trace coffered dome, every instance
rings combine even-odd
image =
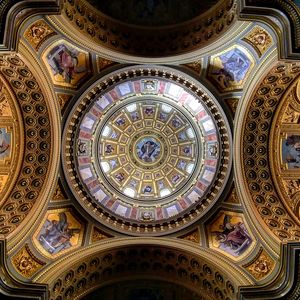
[[[231,138],[230,131],[225,115],[215,99],[207,89],[183,73],[179,73],[174,77],[170,68],[141,66],[122,69],[97,82],[80,97],[70,113],[65,128],[64,171],[76,198],[98,221],[107,223],[108,215],[110,220],[115,220],[116,228],[128,231],[133,234],[162,234],[170,230],[176,230],[200,217],[211,208],[220,195],[226,183],[231,168]],[[177,224],[174,226],[164,226],[165,222]]]

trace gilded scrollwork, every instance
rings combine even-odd
[[[100,57],[97,57],[97,63],[98,71],[100,72],[111,66],[116,64],[116,62]]]
[[[14,266],[19,273],[26,278],[29,278],[44,266],[46,263],[35,257],[29,247],[28,244],[24,244],[26,245],[12,258],[12,262]]]
[[[91,242],[93,243],[103,240],[103,239],[112,238],[112,236],[110,234],[106,233],[98,228],[96,227],[94,227],[92,233],[91,238]]]
[[[186,234],[179,237],[180,238],[194,243],[199,244],[200,242],[200,236],[198,228]]]
[[[56,34],[56,32],[43,20],[38,20],[28,27],[24,34],[24,35],[26,39],[36,51],[38,51],[43,42],[44,42],[52,36]]]
[[[256,51],[258,52],[259,56],[262,56],[271,46],[273,42],[273,40],[269,33],[263,28],[259,26],[255,26],[246,36],[244,40],[253,46]]]
[[[57,183],[54,193],[52,197],[52,200],[55,201],[63,200],[67,199],[67,197],[64,192],[60,184],[58,183]]]
[[[298,193],[300,192],[300,179],[296,179],[294,180],[284,180],[284,185],[287,193],[289,197],[293,197]]]
[[[230,111],[232,114],[234,116],[236,112],[239,100],[238,98],[229,98],[224,100],[225,102],[228,106],[230,110]]]
[[[62,93],[57,93],[58,102],[60,107],[61,111],[63,111],[70,100],[71,100],[72,96],[73,95]]]
[[[261,249],[258,256],[256,257],[254,261],[244,266],[248,271],[256,280],[260,280],[264,278],[270,274],[271,273],[275,266],[275,262],[265,250]]]
[[[202,61],[200,60],[199,60],[189,63],[183,65],[190,69],[194,71],[197,75],[200,75],[202,65]]]
[[[282,119],[283,123],[288,123],[299,124],[300,122],[300,112],[296,111],[291,105],[290,103],[288,106],[287,106]]]

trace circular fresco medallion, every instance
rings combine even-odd
[[[163,234],[202,216],[219,197],[229,176],[231,164],[231,137],[229,127],[224,114],[219,105],[204,87],[197,86],[198,93],[193,93],[191,84],[180,84],[164,76],[146,76],[139,66],[139,75],[133,74],[130,68],[112,74],[119,79],[113,84],[107,84],[107,77],[100,80],[81,97],[73,108],[66,122],[64,137],[63,164],[65,176],[74,195],[83,207],[97,219],[116,229],[129,231],[133,234]],[[179,72],[185,79],[184,83],[188,83],[188,77]],[[177,226],[165,225],[173,221]],[[171,72],[169,68],[164,68],[165,73]]]

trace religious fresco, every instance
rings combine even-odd
[[[272,46],[273,42],[273,40],[270,34],[263,28],[259,26],[256,26],[242,39],[251,45],[253,46],[253,47],[257,52],[259,56],[261,56]]]
[[[287,169],[293,169],[300,168],[300,135],[297,135],[292,134],[285,136],[287,137],[282,139],[282,162],[287,165]]]
[[[0,160],[2,160],[5,158],[9,157],[11,152],[11,133],[7,132],[7,129],[5,128],[0,128]]]
[[[36,233],[35,243],[40,251],[44,254],[48,256],[55,256],[64,252],[69,249],[80,245],[82,240],[83,234],[84,229],[82,224],[78,221],[72,213],[70,209],[59,209],[52,211],[48,212],[42,226],[38,231],[37,235]]]
[[[155,162],[158,158],[161,152],[160,150],[161,146],[159,142],[154,138],[145,137],[140,140],[136,145],[136,153],[139,159],[143,161],[144,162]]]
[[[236,46],[211,57],[208,72],[208,78],[217,84],[217,88],[218,88],[220,92],[224,92],[241,89],[243,86],[254,64],[253,58],[241,47]]]
[[[55,85],[57,85],[66,87],[77,88],[80,83],[85,79],[90,72],[89,63],[89,54],[85,51],[73,46],[65,41],[62,41],[52,46],[44,53],[43,58],[44,61],[51,74],[51,77]]]
[[[208,227],[209,241],[209,246],[224,253],[233,257],[238,257],[242,255],[250,246],[253,242],[253,240],[249,233],[244,221],[242,215],[237,213],[222,211],[218,215]]]

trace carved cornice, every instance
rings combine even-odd
[[[296,4],[294,0],[242,0],[240,5],[239,16],[243,19],[257,19],[264,20],[271,24],[275,28],[279,35],[281,44],[280,54],[282,58],[296,59],[300,59],[300,6]],[[280,22],[281,28],[278,28],[278,23],[274,22],[274,17]]]
[[[48,299],[47,286],[43,284],[36,284],[20,282],[13,278],[9,271],[8,272],[8,267],[6,263],[6,244],[5,240],[2,240],[0,235],[0,299],[18,299],[27,298],[41,300]],[[6,297],[7,294],[10,297]]]
[[[287,244],[283,244],[281,250],[281,268],[279,273],[274,281],[270,283],[261,286],[243,287],[239,288],[239,299],[244,300],[248,300],[253,299],[257,300],[268,299],[294,300],[299,299],[300,281],[299,283],[300,276],[299,271],[300,267],[299,263],[300,247],[299,243],[291,243]]]
[[[43,0],[39,1],[29,0],[30,1],[4,0],[6,1],[1,1],[0,8],[0,51],[11,51],[16,49],[18,40],[17,36],[19,27],[23,21],[32,15],[39,14],[56,14],[60,12],[60,0]]]

